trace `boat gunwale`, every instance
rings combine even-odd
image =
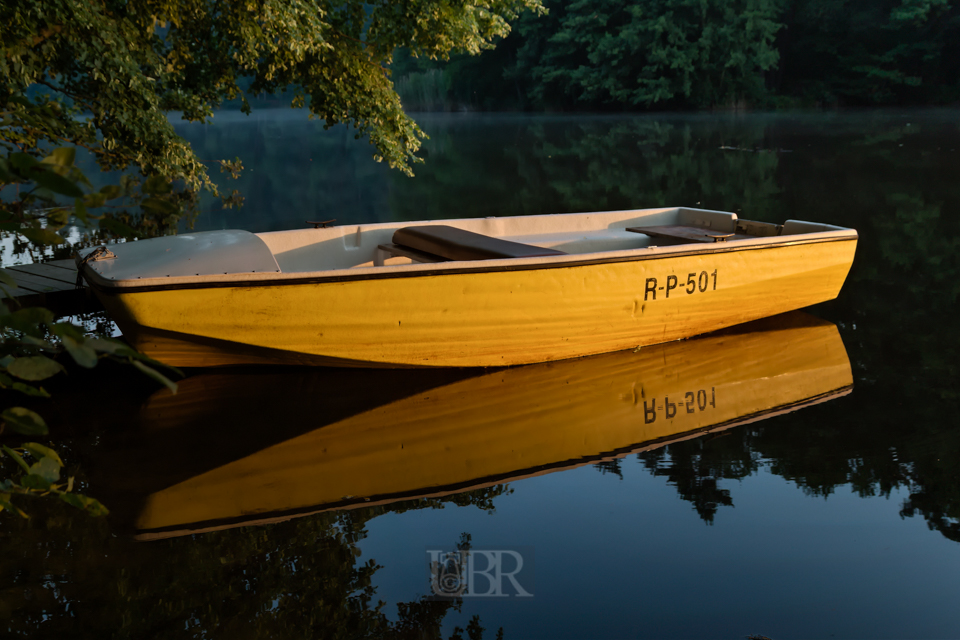
[[[169,283],[141,284],[132,279],[116,280],[107,279],[77,258],[80,274],[95,291],[102,294],[113,295],[194,289],[221,288],[242,288],[272,286],[294,286],[371,280],[564,268],[663,259],[699,255],[768,249],[798,245],[859,240],[855,229],[838,230],[786,236],[773,236],[707,244],[684,244],[533,258],[512,258],[492,260],[454,261],[440,263],[350,268],[305,272],[235,274],[169,277]],[[149,278],[155,281],[164,278]]]

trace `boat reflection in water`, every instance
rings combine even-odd
[[[614,458],[768,417],[846,394],[852,387],[851,367],[836,326],[798,311],[698,338],[580,359],[505,369],[453,372],[304,370],[274,372],[206,373],[182,381],[178,395],[161,390],[143,408],[141,428],[114,455],[136,466],[141,485],[130,515],[139,538],[154,539],[234,526],[275,521],[318,511],[447,494]],[[163,460],[163,468],[150,473],[148,459]],[[146,450],[131,456],[130,445]],[[177,448],[161,449],[172,440]]]

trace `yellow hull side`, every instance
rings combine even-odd
[[[565,359],[675,340],[804,307],[836,297],[851,265],[857,239],[576,266],[300,284],[185,289],[103,295],[103,302],[134,346],[151,356],[176,366],[203,366],[264,361],[295,361],[351,366],[449,366],[460,367],[516,365]]]
[[[363,505],[390,496],[437,494],[577,465],[656,446],[709,430],[727,427],[800,406],[852,386],[852,373],[836,326],[809,318],[799,323],[789,317],[778,329],[745,333],[729,333],[653,347],[637,353],[629,351],[578,360],[502,370],[437,388],[355,415],[255,453],[150,495],[140,513],[137,528],[151,538],[178,534],[176,527],[213,526],[217,520],[253,520],[268,514],[349,504]],[[198,399],[162,394],[146,410],[158,414]]]

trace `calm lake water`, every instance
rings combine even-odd
[[[712,336],[624,353],[508,370],[399,372],[263,369],[190,372],[175,397],[120,369],[101,366],[94,379],[60,384],[44,412],[83,491],[101,499],[113,512],[99,521],[56,505],[37,503],[29,522],[1,516],[0,627],[10,637],[191,638],[449,637],[476,617],[488,638],[604,638],[960,638],[960,352],[956,323],[960,284],[960,111],[931,111],[613,117],[425,114],[416,119],[430,135],[413,179],[370,161],[372,149],[343,128],[327,131],[298,112],[279,110],[246,117],[218,114],[212,126],[179,128],[206,160],[240,156],[246,169],[235,184],[247,198],[240,211],[207,206],[194,229],[242,228],[257,231],[299,228],[309,219],[348,223],[619,209],[684,205],[738,212],[742,218],[778,222],[792,218],[855,227],[861,236],[854,267],[838,301]],[[460,598],[433,598],[432,579]]]

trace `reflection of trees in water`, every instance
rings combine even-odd
[[[862,187],[854,190],[855,206],[836,211],[840,223],[861,229],[859,254],[852,273],[850,292],[834,304],[840,314],[857,322],[842,328],[855,371],[857,412],[839,426],[853,435],[846,451],[855,490],[884,492],[888,486],[904,486],[912,493],[902,515],[922,514],[930,527],[957,541],[960,513],[960,434],[954,425],[960,402],[957,386],[960,349],[954,330],[960,299],[960,186],[955,179],[960,163],[957,125],[920,122],[891,129],[886,136],[877,136],[841,150],[839,159]]]
[[[256,232],[305,227],[304,221],[337,219],[338,224],[381,220],[386,211],[386,166],[370,161],[374,149],[363,140],[356,140],[352,131],[343,126],[324,132],[321,121],[308,121],[305,111],[269,110],[246,119],[234,114],[224,114],[224,118],[232,117],[236,120],[213,126],[182,126],[177,132],[190,142],[202,160],[211,161],[221,158],[241,157],[245,168],[237,181],[218,179],[211,170],[212,177],[226,190],[238,189],[245,199],[244,206],[238,209],[222,210],[218,203],[209,203],[197,225],[197,229],[240,228]]]
[[[708,524],[713,524],[715,514],[720,506],[734,506],[728,490],[719,488],[719,482],[724,476],[724,469],[712,464],[700,454],[686,451],[672,452],[668,458],[664,449],[638,454],[638,459],[654,476],[665,477],[668,483],[676,488],[681,499],[692,503],[699,516]]]
[[[28,521],[7,519],[0,533],[5,552],[0,557],[0,574],[8,581],[0,595],[0,628],[6,628],[6,637],[67,637],[170,638],[219,637],[242,638],[441,638],[440,627],[450,609],[460,611],[460,600],[432,600],[425,597],[399,605],[395,622],[386,617],[371,579],[380,567],[373,558],[362,562],[357,544],[366,536],[365,524],[381,513],[443,508],[450,499],[421,499],[342,512],[327,512],[263,527],[246,527],[148,543],[111,535],[106,520],[76,517],[55,505],[37,505],[35,517]],[[510,490],[501,485],[457,495],[455,504],[492,509],[492,499]],[[429,577],[424,570],[423,593],[429,592]],[[480,629],[479,620],[473,619],[467,631]]]
[[[861,497],[888,496],[895,490],[904,489],[910,494],[900,508],[901,517],[923,516],[931,530],[936,530],[949,539],[960,542],[960,470],[956,467],[960,456],[960,431],[944,420],[944,415],[932,411],[918,420],[900,423],[902,405],[885,389],[856,389],[854,396],[773,419],[767,423],[736,428],[719,437],[706,436],[638,454],[637,459],[652,475],[665,478],[708,524],[712,524],[721,506],[734,506],[735,495],[721,483],[726,480],[739,480],[764,469],[793,483],[808,496],[825,498],[845,486]],[[863,405],[876,405],[875,410],[857,418]],[[956,409],[955,402],[937,407],[948,412]]]
[[[757,471],[758,465],[755,455],[749,446],[744,446],[743,431],[738,429],[669,445],[663,448],[638,453],[638,460],[652,475],[666,478],[668,483],[676,488],[681,499],[692,503],[699,516],[708,524],[712,524],[720,506],[733,506],[730,490],[720,487],[721,480],[742,479]]]
[[[623,480],[622,467],[622,458],[614,458],[609,460],[602,460],[599,462],[595,463],[594,467],[604,475],[609,474],[617,476],[621,480]]]
[[[721,506],[734,506],[729,489],[721,487],[721,480],[739,480],[756,472],[760,466],[756,455],[746,443],[745,439],[747,435],[741,428],[679,442],[637,454],[637,461],[654,476],[665,478],[668,484],[676,488],[680,498],[691,503],[698,514],[707,524],[712,524]]]
[[[762,121],[696,121],[643,118],[517,119],[493,126],[472,120],[442,119],[423,123],[432,138],[424,144],[429,162],[417,168],[415,180],[392,176],[391,205],[401,219],[465,217],[608,210],[681,205],[747,211],[763,217],[774,212],[773,202],[779,191],[776,180],[779,153],[766,147]],[[723,150],[722,146],[734,146],[743,150]]]
[[[580,192],[599,203],[606,194],[632,194],[636,205],[685,204],[740,211],[742,217],[772,221],[794,218],[828,222],[858,229],[861,239],[851,276],[839,299],[818,308],[825,317],[837,319],[854,369],[854,395],[737,432],[740,436],[704,442],[680,443],[640,457],[655,474],[665,476],[708,522],[731,497],[718,483],[754,472],[745,463],[752,455],[764,458],[771,472],[793,481],[811,495],[827,496],[842,485],[850,485],[859,495],[888,495],[894,489],[905,488],[912,494],[900,514],[923,516],[931,527],[953,540],[960,538],[960,433],[953,427],[960,397],[957,390],[959,351],[954,329],[960,291],[960,201],[960,135],[949,115],[935,113],[900,116],[867,113],[854,117],[758,117],[719,125],[715,119],[682,123],[637,119],[623,125],[583,126],[564,139],[544,133],[541,156],[577,157],[579,165],[564,172],[544,167],[545,175],[556,175],[556,191],[574,202]],[[749,149],[784,149],[792,152],[717,150],[720,145]]]

